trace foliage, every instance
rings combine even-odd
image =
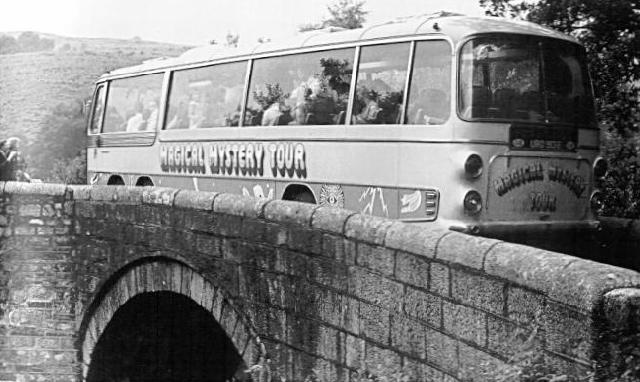
[[[362,27],[365,21],[365,17],[368,12],[364,10],[365,1],[353,0],[337,0],[339,1],[326,7],[330,15],[321,22],[306,24],[300,26],[298,31],[303,32],[321,29],[329,27],[335,27],[349,29],[354,29]]]
[[[230,32],[228,32],[226,36],[226,41],[225,46],[230,47],[238,47],[240,37],[239,34],[234,34]]]
[[[23,52],[48,51],[53,49],[55,44],[52,39],[42,38],[35,32],[24,32],[19,35],[17,39],[8,35],[4,35],[0,36],[0,54],[9,54]]]
[[[79,100],[71,103],[60,103],[51,110],[45,118],[39,139],[33,143],[31,149],[31,161],[30,166],[33,170],[32,176],[47,181],[69,183],[82,183],[86,182],[85,173],[86,160],[84,156],[85,146],[85,121],[82,110],[83,102]]]
[[[260,90],[258,91],[254,91],[253,94],[254,100],[260,105],[263,110],[266,110],[268,107],[277,102],[283,103],[284,101],[289,95],[284,93],[282,89],[279,84],[273,84],[265,83],[265,91]]]
[[[637,200],[640,195],[640,147],[637,143],[640,130],[640,37],[640,3],[634,0],[613,0],[605,2],[597,0],[540,0],[534,1],[512,0],[479,0],[488,15],[526,19],[572,35],[582,42],[587,50],[590,68],[595,87],[599,121],[604,130],[603,151],[610,164],[611,170],[602,185],[606,197],[604,214],[640,218],[640,207]]]

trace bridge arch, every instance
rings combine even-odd
[[[157,312],[168,308],[191,313],[190,317],[198,316],[199,323],[207,320],[206,327],[209,333],[217,333],[215,340],[229,343],[226,347],[218,344],[216,350],[233,351],[234,355],[223,355],[226,363],[233,361],[233,370],[226,370],[227,375],[224,380],[232,376],[236,381],[252,380],[263,381],[268,371],[266,350],[259,337],[241,312],[229,298],[223,288],[215,285],[192,268],[181,262],[166,257],[152,257],[139,259],[116,272],[112,276],[95,295],[93,301],[85,312],[79,332],[80,353],[79,358],[82,363],[82,374],[85,381],[99,381],[100,379],[90,378],[92,369],[99,368],[105,357],[101,356],[96,364],[92,364],[94,354],[103,355],[110,340],[105,338],[105,333],[113,333],[113,325],[123,327],[121,322],[137,315],[145,314],[145,309],[136,306],[153,304]]]

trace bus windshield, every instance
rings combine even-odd
[[[489,35],[470,40],[463,46],[460,58],[459,93],[459,112],[461,117],[466,120],[514,121],[591,127],[595,127],[594,101],[587,69],[584,49],[578,45],[564,41],[531,36],[513,35]]]

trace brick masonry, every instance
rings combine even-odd
[[[404,377],[410,381],[487,381],[517,365],[519,355],[531,353],[551,371],[578,376],[594,374],[598,380],[610,380],[624,368],[624,361],[637,344],[627,342],[640,331],[640,273],[532,248],[445,231],[434,226],[426,228],[330,208],[280,201],[269,201],[231,195],[156,188],[101,187],[0,183],[0,381],[80,381],[91,366],[91,351],[117,308],[139,293],[163,290],[181,293],[207,309],[232,340],[247,366],[254,366],[253,380],[301,381],[313,375],[324,381],[357,381],[359,375],[368,373],[387,378]]]

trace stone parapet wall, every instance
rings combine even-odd
[[[541,250],[442,230],[434,226],[412,225],[327,207],[222,194],[155,188],[139,188],[41,185],[1,183],[0,229],[3,233],[0,254],[2,258],[0,340],[3,354],[15,354],[10,363],[0,356],[0,381],[28,380],[44,371],[68,380],[81,379],[81,363],[90,368],[90,352],[111,315],[103,307],[125,274],[137,274],[140,264],[152,264],[159,273],[178,264],[195,276],[181,277],[179,290],[203,306],[214,308],[217,292],[210,295],[204,290],[218,290],[232,314],[224,327],[237,344],[237,327],[254,346],[244,357],[247,366],[260,365],[264,372],[253,378],[300,381],[313,375],[325,381],[358,381],[366,374],[434,381],[492,380],[498,373],[507,373],[519,365],[522,354],[535,359],[549,371],[579,377],[595,373],[599,380],[610,380],[624,368],[624,359],[632,350],[624,340],[638,334],[640,273]],[[44,316],[33,321],[37,331],[9,319],[10,313],[26,304],[17,292],[39,285],[52,297]],[[45,257],[57,252],[60,263],[47,271],[28,278],[17,264],[27,263],[36,245]],[[60,320],[74,324],[52,353],[38,338],[47,338],[47,327]],[[153,278],[135,290],[153,290]],[[49,363],[46,370],[37,364],[43,357]],[[44,216],[52,205],[55,219]],[[55,312],[61,305],[64,314],[58,318]]]

